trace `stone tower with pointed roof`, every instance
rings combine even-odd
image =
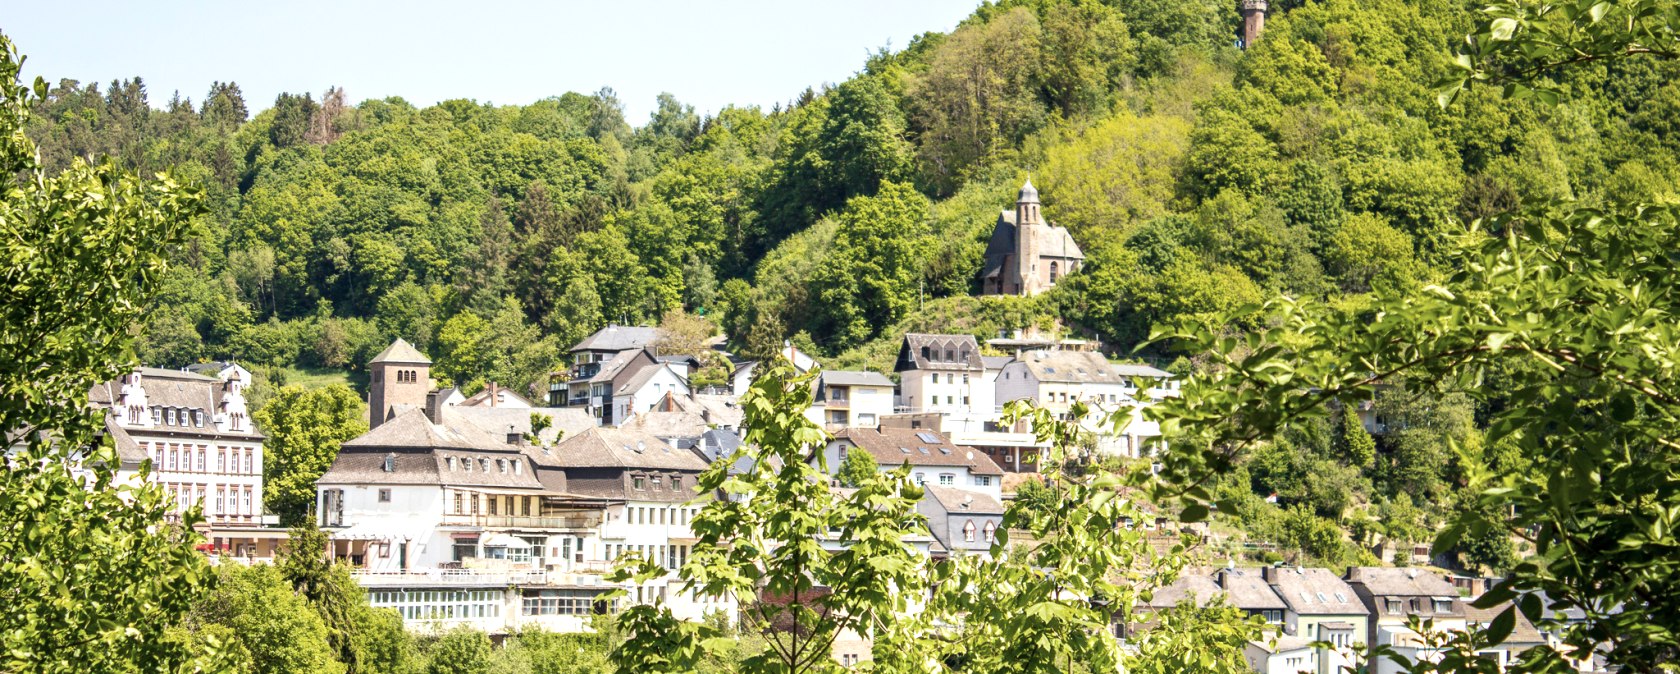
[[[429,377],[430,359],[404,339],[398,338],[370,361],[369,414],[369,428],[376,428],[387,419],[407,408],[424,408],[431,385]]]
[[[1005,210],[1001,212],[986,252],[981,281],[981,295],[1035,295],[1051,288],[1064,276],[1077,270],[1084,260],[1083,253],[1065,228],[1046,222],[1042,216],[1038,192],[1029,179],[1020,189],[1014,211]]]

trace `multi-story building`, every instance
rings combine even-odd
[[[1287,606],[1284,615],[1284,632],[1289,636],[1332,645],[1318,650],[1317,659],[1321,673],[1326,674],[1358,669],[1362,661],[1360,655],[1369,633],[1370,613],[1352,588],[1330,569],[1294,567],[1263,567],[1262,577]]]
[[[198,506],[211,530],[206,535],[215,551],[242,557],[269,558],[286,535],[283,530],[263,528],[263,436],[250,420],[244,397],[245,377],[239,367],[218,368],[219,377],[142,366],[113,382],[97,385],[90,392],[90,404],[107,410],[107,425],[124,460],[118,479],[137,479],[141,461],[150,460],[153,468],[146,479],[163,486],[172,497],[176,514]]]
[[[836,432],[824,450],[824,459],[829,474],[837,473],[848,451],[867,451],[883,472],[893,470],[907,463],[911,466],[911,477],[916,483],[970,490],[1001,500],[1003,471],[986,455],[969,447],[955,444],[936,431],[888,428],[847,428]]]
[[[807,411],[808,418],[832,431],[850,427],[876,427],[886,417],[893,413],[895,387],[893,381],[877,372],[825,370],[819,376],[812,406]]]
[[[1440,653],[1426,646],[1418,635],[1406,625],[1413,616],[1434,620],[1434,628],[1441,630],[1463,630],[1467,619],[1466,606],[1453,585],[1439,575],[1413,567],[1398,568],[1380,567],[1351,567],[1345,577],[1346,583],[1351,587],[1371,616],[1366,643],[1372,646],[1389,646],[1408,658],[1433,660],[1440,657]],[[1382,659],[1371,663],[1374,674],[1386,674],[1401,671],[1393,662]]]
[[[643,367],[657,362],[653,354],[644,352],[658,340],[658,328],[621,326],[610,324],[571,347],[570,351],[573,361],[566,387],[566,399],[562,406],[585,407],[604,424],[611,425],[614,400],[613,382],[617,376],[627,371],[633,373]],[[646,359],[632,367],[632,361]]]
[[[1098,451],[1107,454],[1135,457],[1149,454],[1148,444],[1160,436],[1158,424],[1145,420],[1140,413],[1150,398],[1176,394],[1176,383],[1170,381],[1171,374],[1145,366],[1112,364],[1097,352],[1060,350],[1023,351],[1016,359],[1002,367],[997,382],[997,399],[1005,403],[1021,400],[1028,400],[1057,414],[1067,415],[1075,402],[1084,402],[1088,409],[1087,415],[1079,421],[1098,436]],[[1122,430],[1103,423],[1106,417],[1117,412],[1131,418]]]
[[[970,335],[912,334],[905,335],[894,369],[900,375],[899,411],[913,414],[936,413],[945,418],[944,427],[959,427],[965,423],[982,423],[996,419],[995,387],[987,378],[987,368],[975,338]]]
[[[494,393],[461,399],[440,390],[420,409],[402,409],[379,427],[344,444],[334,464],[317,482],[319,524],[330,533],[332,556],[350,560],[375,605],[398,608],[411,626],[464,624],[499,633],[532,626],[571,631],[584,629],[590,616],[617,608],[600,596],[618,587],[603,580],[612,562],[629,553],[647,555],[673,570],[686,559],[695,539],[687,527],[697,509],[696,477],[707,465],[694,451],[679,449],[643,432],[597,427],[585,410],[532,408]],[[633,602],[664,599],[681,616],[698,619],[713,610],[734,611],[732,603],[701,601],[669,576],[626,588]],[[532,416],[546,415],[554,422],[540,432],[533,432]],[[426,367],[412,364],[418,380],[426,380]]]
[[[996,540],[997,532],[1001,527],[1005,508],[998,499],[984,491],[924,484],[925,495],[918,505],[918,511],[926,518],[929,529],[946,554],[989,555],[991,547]]]

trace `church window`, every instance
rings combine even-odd
[[[1058,279],[1059,271],[1058,263],[1053,261],[1050,264],[1049,279],[1051,283],[1055,283]]]

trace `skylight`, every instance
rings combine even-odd
[[[940,438],[929,432],[917,432],[917,437],[924,442],[933,443],[937,444],[937,443],[941,442]]]
[[[918,450],[924,455],[929,455],[930,453],[925,445],[924,447],[918,447]]]

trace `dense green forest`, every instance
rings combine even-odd
[[[666,95],[646,122],[632,126],[613,92],[568,93],[519,107],[453,100],[422,109],[398,98],[350,103],[342,90],[284,95],[256,114],[235,83],[215,83],[198,103],[178,95],[156,108],[140,78],[100,86],[62,79],[38,105],[29,129],[49,167],[66,167],[73,157],[109,155],[144,173],[170,168],[206,189],[211,212],[199,217],[140,333],[140,359],[165,368],[217,357],[273,368],[355,370],[393,337],[406,337],[437,360],[435,375],[470,388],[491,380],[525,387],[562,362],[566,346],[608,322],[650,323],[706,317],[740,354],[763,357],[788,338],[843,367],[885,366],[904,330],[968,331],[980,335],[1031,325],[1098,337],[1114,352],[1127,353],[1155,326],[1220,313],[1280,293],[1359,307],[1372,289],[1413,289],[1447,272],[1441,249],[1475,218],[1553,199],[1673,201],[1680,192],[1680,65],[1653,59],[1586,63],[1561,75],[1559,106],[1474,87],[1445,109],[1430,90],[1476,17],[1453,1],[1274,2],[1263,39],[1246,51],[1235,48],[1236,6],[1217,0],[1020,0],[984,4],[949,34],[924,33],[903,49],[877,51],[850,80],[805,91],[776,108],[732,107],[707,117]],[[1244,530],[1334,564],[1360,560],[1376,535],[1421,542],[1452,510],[1477,507],[1459,493],[1464,458],[1504,468],[1519,458],[1509,446],[1484,441],[1488,406],[1458,395],[1395,395],[1373,401],[1397,431],[1375,442],[1342,416],[1298,426],[1248,459],[1220,485]],[[971,297],[990,227],[1028,173],[1043,192],[1046,216],[1070,229],[1088,255],[1085,269],[1036,299]],[[1510,540],[1491,535],[1459,544],[1465,563],[1498,568],[1513,559]],[[1197,360],[1157,345],[1152,356]]]

